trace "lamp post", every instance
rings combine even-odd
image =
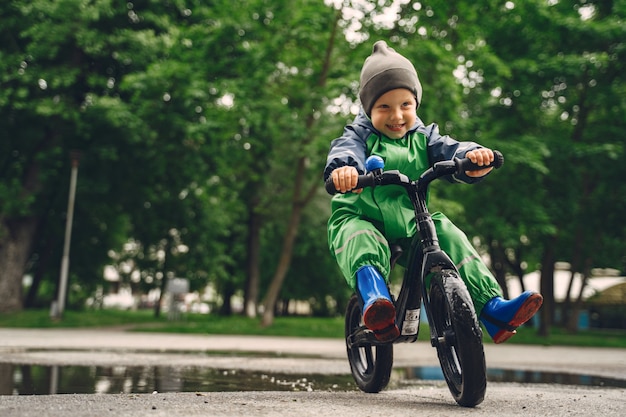
[[[71,150],[70,154],[71,164],[72,162],[67,214],[63,253],[61,265],[59,289],[56,305],[52,310],[52,316],[55,318],[62,318],[65,307],[67,288],[69,264],[69,258],[74,207],[80,152]]]

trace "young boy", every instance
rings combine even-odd
[[[328,223],[329,246],[348,284],[362,299],[364,324],[382,341],[394,340],[400,333],[395,321],[395,310],[387,286],[390,269],[390,244],[397,244],[407,250],[416,231],[413,209],[407,194],[395,187],[370,188],[355,190],[358,175],[363,174],[366,157],[377,154],[383,158],[387,170],[398,170],[411,178],[416,178],[437,161],[467,157],[480,166],[487,165],[493,160],[493,152],[473,142],[459,142],[447,136],[440,135],[436,124],[425,126],[415,113],[422,100],[422,88],[415,69],[410,61],[396,52],[383,41],[374,43],[372,54],[366,59],[361,71],[359,96],[362,108],[352,124],[345,127],[343,135],[331,143],[324,174],[324,180],[331,176],[337,190],[341,192],[332,199],[332,213]],[[543,300],[540,294],[528,290],[513,300],[502,300],[501,288],[463,232],[441,213],[432,213],[441,248],[451,257],[458,268],[472,298],[476,312],[495,343],[502,343],[515,334],[516,328],[530,319],[540,307]],[[448,178],[452,182],[475,183],[488,174],[491,167]]]

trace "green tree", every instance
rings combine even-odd
[[[476,187],[442,187],[436,190],[438,204],[446,210],[456,208],[447,201],[457,199],[465,209],[457,212],[456,222],[472,236],[476,236],[490,255],[495,274],[506,292],[506,279],[510,272],[521,278],[527,271],[542,267],[542,290],[547,301],[542,313],[542,326],[550,326],[554,313],[553,274],[555,261],[569,261],[573,269],[588,275],[592,266],[616,265],[623,256],[613,242],[623,235],[624,227],[606,213],[607,201],[617,214],[624,202],[607,195],[607,189],[621,189],[622,166],[618,164],[601,165],[623,156],[623,121],[623,55],[624,49],[623,2],[526,2],[522,4],[489,1],[452,3],[434,1],[425,5],[420,2],[409,2],[403,6],[397,24],[378,33],[390,34],[390,38],[405,45],[416,65],[424,86],[424,102],[419,114],[426,122],[439,119],[444,131],[460,139],[473,140],[504,152],[506,163],[503,170]],[[431,107],[429,87],[435,91],[437,99]]]
[[[7,270],[0,280],[7,293],[15,295],[2,304],[3,312],[21,308],[21,280],[25,271],[52,282],[56,279],[53,259],[60,259],[62,217],[67,198],[63,195],[69,175],[68,152],[75,149],[82,152],[71,274],[76,284],[95,286],[100,281],[108,250],[118,248],[133,235],[145,249],[144,260],[153,259],[151,279],[164,283],[167,275],[178,269],[188,272],[186,266],[195,265],[197,275],[206,277],[212,267],[217,270],[223,262],[208,262],[206,254],[220,244],[217,238],[228,226],[227,215],[237,210],[217,210],[215,206],[232,200],[219,198],[228,185],[221,185],[219,177],[206,174],[228,166],[217,163],[228,145],[219,143],[222,132],[206,120],[221,115],[217,92],[202,72],[194,73],[186,62],[190,56],[182,54],[191,41],[179,28],[185,27],[188,11],[175,3],[137,2],[115,7],[104,1],[87,4],[68,0],[51,2],[12,2],[3,5],[11,23],[3,28],[4,62],[2,86],[3,138],[3,184],[2,189],[0,262]],[[177,246],[194,244],[187,261],[171,262],[170,254],[184,255],[170,243],[172,235],[182,240]],[[168,264],[167,271],[155,253],[162,252],[165,243]],[[205,231],[202,236],[187,237],[190,231]],[[225,117],[220,126],[233,126]]]
[[[2,10],[6,23],[1,30],[2,44],[1,101],[2,121],[0,127],[2,134],[2,186],[0,190],[0,220],[0,262],[5,271],[0,278],[0,287],[7,296],[1,303],[0,311],[10,311],[22,308],[21,283],[25,271],[34,273],[35,281],[54,274],[54,258],[59,259],[63,233],[59,232],[63,224],[70,168],[68,151],[77,150],[83,153],[81,166],[92,167],[99,163],[109,163],[118,157],[117,148],[104,145],[111,142],[110,137],[128,138],[126,132],[134,126],[134,118],[122,109],[114,113],[111,105],[117,101],[115,80],[139,64],[141,60],[129,61],[115,54],[121,44],[135,45],[138,51],[145,46],[136,42],[152,32],[136,26],[128,19],[126,9],[116,11],[106,2],[96,2],[87,6],[75,1],[35,1],[31,2],[13,1],[3,3]],[[104,262],[107,246],[114,244],[123,221],[115,219],[115,204],[88,210],[84,204],[92,194],[109,186],[123,188],[113,177],[93,185],[81,169],[77,208],[75,245],[93,251],[89,257],[76,257],[73,270],[91,270]],[[108,38],[98,35],[99,25],[115,27],[129,35]],[[104,237],[92,231],[90,237],[81,226],[106,227],[107,222],[112,233]],[[103,214],[110,220],[103,224],[99,214]],[[98,142],[98,151],[89,152],[94,144]],[[91,217],[85,218],[80,213],[86,213]],[[82,188],[92,184],[94,188]]]
[[[622,5],[590,2],[575,4],[561,2],[550,5],[543,2],[510,3],[497,7],[486,2],[477,4],[482,24],[473,37],[464,57],[469,58],[479,81],[472,86],[468,83],[465,114],[472,123],[468,126],[481,143],[504,151],[507,162],[502,172],[492,176],[480,186],[484,192],[463,191],[467,217],[472,220],[466,230],[481,239],[490,253],[494,269],[503,284],[507,269],[520,277],[530,268],[540,267],[542,272],[542,291],[546,302],[541,314],[542,333],[546,334],[553,321],[555,307],[553,284],[554,264],[558,261],[570,262],[573,272],[581,272],[587,277],[594,266],[617,266],[622,256],[612,240],[624,235],[624,226],[614,220],[613,207],[618,213],[624,202],[606,191],[621,189],[622,164],[606,163],[623,157],[623,141],[619,132],[624,130],[623,72],[624,34]],[[576,317],[569,314],[566,302],[564,316]],[[460,72],[470,75],[472,70],[468,68]],[[494,196],[485,202],[485,195]]]
[[[586,277],[596,266],[618,266],[623,254],[623,164],[616,163],[624,154],[624,2],[467,2],[336,2],[336,7],[312,0],[266,2],[262,1],[136,1],[119,5],[103,0],[84,3],[76,0],[30,1],[13,0],[0,5],[4,23],[0,31],[0,178],[0,291],[7,296],[0,303],[0,312],[20,309],[23,274],[33,277],[25,299],[28,306],[47,304],[56,294],[70,172],[69,151],[81,152],[72,248],[70,305],[77,306],[100,284],[104,264],[130,265],[133,273],[122,275],[138,292],[164,286],[170,277],[188,277],[194,290],[211,283],[222,296],[221,312],[229,313],[231,295],[244,292],[247,314],[256,315],[258,300],[264,298],[264,323],[269,324],[280,300],[313,298],[316,311],[331,311],[328,294],[340,304],[347,290],[328,252],[325,234],[328,200],[321,187],[320,175],[329,143],[354,116],[360,68],[375,39],[385,39],[414,61],[425,90],[419,115],[426,123],[438,122],[443,132],[504,151],[506,167],[476,187],[437,186],[433,200],[491,256],[493,269],[504,288],[509,273],[521,277],[530,269],[542,267],[546,306],[541,323],[550,326],[553,312],[551,277],[556,261],[567,261]],[[574,322],[576,301],[572,300],[570,318]]]
[[[548,170],[538,181],[527,183],[531,188],[517,187],[524,195],[534,195],[534,206],[543,207],[542,218],[548,218],[550,227],[545,227],[530,238],[531,245],[541,247],[542,289],[547,302],[541,313],[541,332],[546,335],[554,317],[553,271],[555,261],[568,261],[574,272],[582,272],[588,275],[592,266],[609,266],[605,252],[615,254],[614,248],[601,246],[605,236],[623,235],[623,225],[607,221],[606,208],[624,206],[614,194],[606,194],[607,190],[621,187],[619,179],[624,173],[622,165],[606,163],[624,156],[623,141],[615,132],[624,130],[624,107],[623,93],[624,77],[624,43],[623,8],[618,1],[606,10],[607,3],[556,4],[552,6],[538,3],[517,6],[507,14],[491,37],[490,45],[512,68],[511,88],[503,89],[509,119],[536,138],[536,142],[546,149],[543,160]],[[619,256],[614,256],[612,266],[616,266]]]

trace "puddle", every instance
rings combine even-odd
[[[357,389],[350,375],[315,375],[305,376],[289,374],[254,372],[235,370],[221,370],[203,367],[139,366],[53,366],[4,364],[0,363],[0,395],[39,395],[77,393],[98,394],[121,393],[184,392],[273,391],[341,391]]]
[[[536,384],[554,384],[588,386],[605,387],[626,388],[626,379],[618,379],[598,376],[542,371],[530,371],[508,370],[489,368],[487,371],[487,378],[489,382],[531,383]],[[402,378],[408,380],[444,380],[443,373],[439,367],[421,367],[417,368],[408,368],[403,370]]]
[[[236,370],[221,370],[202,367],[138,366],[52,366],[11,364],[0,363],[0,395],[38,395],[75,393],[92,394],[126,393],[179,392],[275,391],[348,391],[357,389],[351,375],[301,375],[255,372]],[[626,388],[626,380],[584,375],[544,372],[488,369],[488,381],[495,382],[543,383]],[[426,381],[444,381],[440,368],[434,367],[395,369],[389,386],[422,384]]]

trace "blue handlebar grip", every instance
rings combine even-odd
[[[381,156],[375,155],[371,155],[373,156],[368,157],[366,161],[366,170],[367,172],[371,172],[377,170],[382,170],[384,167],[384,161]]]

